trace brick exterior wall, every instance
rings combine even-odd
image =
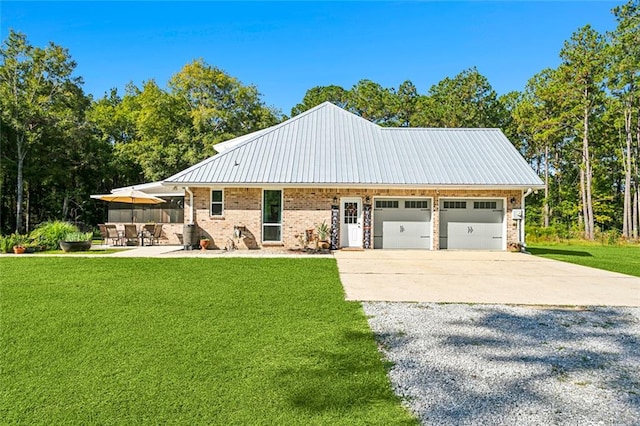
[[[262,236],[261,229],[261,216],[262,190],[258,188],[224,188],[223,193],[223,216],[210,216],[211,188],[191,188],[194,198],[194,218],[198,228],[197,237],[206,236],[211,239],[211,249],[224,249],[231,241],[235,242],[234,233],[234,227],[239,227],[243,236],[237,242],[238,249],[256,249],[261,247]],[[189,194],[185,195],[185,222],[188,221],[189,207]]]
[[[355,188],[343,189],[313,188],[284,188],[283,195],[282,243],[274,244],[290,248],[300,247],[298,235],[324,221],[331,224],[331,208],[333,197],[358,197],[364,199],[368,195],[373,203],[375,197],[424,197],[433,199],[433,233],[434,249],[438,249],[439,233],[439,217],[438,210],[440,198],[504,198],[506,213],[507,244],[518,242],[517,225],[511,218],[512,209],[521,207],[521,190],[443,190],[421,189],[359,189]],[[238,249],[257,249],[271,244],[263,244],[261,214],[262,188],[224,188],[223,216],[210,216],[211,188],[190,188],[194,196],[194,216],[198,229],[198,236],[205,235],[212,240],[212,248],[224,249],[234,237],[234,227],[240,227],[243,237],[238,240]],[[185,222],[189,221],[189,194],[185,195]],[[516,199],[515,203],[509,202],[512,198]]]

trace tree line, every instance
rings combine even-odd
[[[2,110],[0,173],[0,231],[27,229],[46,219],[63,219],[94,224],[102,220],[104,205],[90,200],[89,195],[116,187],[162,179],[214,154],[214,144],[281,122],[288,116],[266,104],[255,86],[246,84],[200,59],[185,65],[162,88],[152,79],[139,86],[130,83],[122,94],[114,90],[97,100],[83,93],[81,78],[74,75],[75,63],[67,50],[52,43],[43,48],[31,46],[25,35],[12,31],[2,45],[0,69],[0,106]],[[435,84],[421,95],[411,81],[404,81],[396,88],[386,88],[366,78],[349,88],[333,85],[310,88],[289,114],[295,116],[327,100],[382,126],[441,127],[500,127],[546,183],[543,191],[528,197],[527,219],[531,232],[565,236],[578,234],[593,240],[600,231],[618,232],[626,238],[638,238],[640,223],[640,0],[632,0],[611,10],[618,24],[614,31],[602,35],[588,25],[577,30],[558,52],[562,63],[556,68],[542,70],[528,81],[524,90],[498,95],[487,79],[474,66]]]

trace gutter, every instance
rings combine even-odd
[[[189,204],[190,208],[189,215],[189,224],[193,224],[194,222],[194,214],[193,197],[193,193],[190,189],[189,187],[184,187],[185,191],[185,192],[189,194]]]
[[[521,208],[523,211],[523,215],[522,220],[518,220],[518,238],[520,243],[522,247],[521,251],[526,253],[525,230],[526,213],[525,204],[525,198],[535,191],[531,187],[524,191],[523,190],[521,201]]]

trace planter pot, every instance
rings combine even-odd
[[[64,252],[69,252],[86,251],[90,250],[91,246],[91,241],[77,241],[79,242],[60,241],[59,244],[61,248]]]
[[[319,241],[318,243],[318,247],[321,249],[329,249],[330,245],[331,244],[327,241]]]
[[[14,254],[21,254],[25,253],[26,248],[21,246],[14,246],[13,249]]]
[[[202,250],[207,250],[208,247],[210,243],[210,240],[200,240],[201,251]]]

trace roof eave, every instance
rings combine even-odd
[[[320,182],[312,183],[263,182],[242,183],[208,182],[172,182],[168,184],[180,187],[202,187],[219,188],[223,187],[236,188],[327,188],[368,189],[372,188],[393,189],[430,189],[437,190],[441,189],[464,190],[472,189],[485,190],[528,190],[530,187],[532,190],[543,189],[544,185],[527,183],[519,184],[404,184],[392,183],[388,184],[372,183],[324,183]]]

